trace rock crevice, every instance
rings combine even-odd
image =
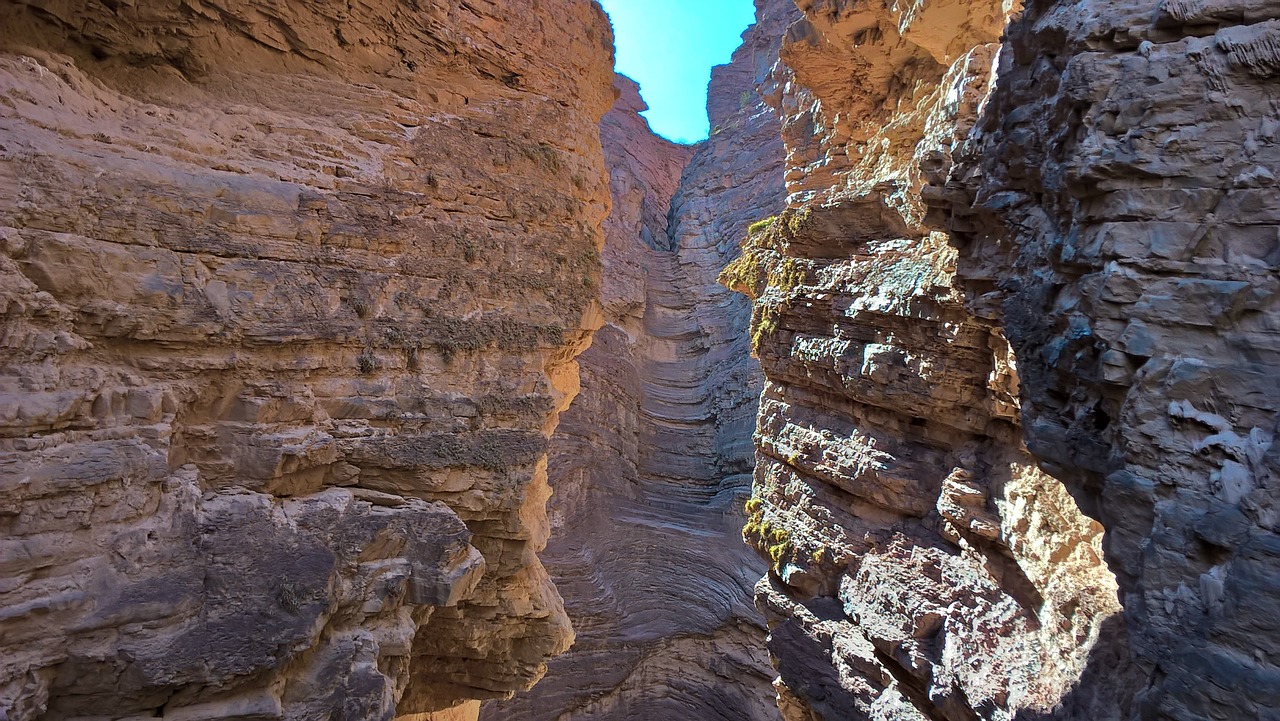
[[[751,432],[760,385],[759,369],[747,348],[748,302],[715,282],[747,226],[783,208],[782,149],[776,117],[754,88],[777,59],[779,37],[797,11],[786,3],[759,3],[757,18],[730,64],[714,68],[707,102],[713,136],[696,146],[677,146],[654,136],[638,112],[645,109],[634,82],[619,77],[620,98],[600,126],[615,202],[606,226],[604,261],[604,325],[582,357],[583,388],[552,441],[552,538],[545,555],[579,633],[574,648],[552,663],[548,677],[529,693],[486,707],[482,717],[494,719],[773,719],[772,674],[762,647],[763,620],[751,604],[751,587],[764,568],[739,539],[743,500],[752,465]]]

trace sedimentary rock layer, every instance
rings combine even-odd
[[[1119,582],[1134,667],[1126,677],[1098,662],[1099,675],[1080,689],[1115,687],[1122,719],[1263,719],[1280,709],[1280,459],[1275,441],[1280,400],[1280,110],[1280,6],[1273,2],[1146,0],[1132,3],[1032,1],[1010,29],[998,83],[976,132],[938,203],[960,247],[960,273],[981,312],[1002,315],[1022,371],[1027,446],[1105,527],[1105,555]]]
[[[609,24],[596,5],[585,0],[455,4],[372,2],[65,3],[39,0],[0,7],[0,601],[0,717],[383,718],[444,708],[462,699],[502,697],[530,685],[572,637],[559,597],[535,555],[546,539],[546,440],[578,385],[574,359],[598,322],[599,249],[608,200],[596,123],[612,101]]]
[[[926,224],[925,188],[945,176],[989,89],[1006,10],[998,3],[946,2],[892,7],[874,0],[848,3],[800,2],[805,18],[788,29],[778,66],[765,91],[782,113],[790,207],[771,224],[751,229],[742,258],[725,271],[724,281],[756,299],[751,338],[767,378],[756,431],[759,451],[745,537],[771,562],[770,572],[757,587],[757,602],[770,618],[769,648],[778,665],[778,702],[786,719],[1005,719],[1050,714],[1069,695],[1093,653],[1109,648],[1118,607],[1115,581],[1101,559],[1100,525],[1083,515],[1061,482],[1040,470],[1022,442],[1017,366],[997,318],[972,313],[955,275],[956,251]],[[1079,718],[1106,718],[1114,698],[1080,700]]]
[[[529,693],[484,708],[483,718],[507,721],[530,719],[776,719],[770,683],[773,676],[763,649],[763,620],[751,604],[751,588],[764,566],[740,541],[741,509],[752,463],[750,432],[762,379],[745,339],[750,303],[716,283],[717,274],[737,251],[737,242],[749,224],[781,210],[783,150],[777,121],[754,87],[776,60],[782,29],[797,13],[786,0],[758,4],[758,19],[730,64],[714,70],[708,99],[713,136],[695,148],[675,146],[654,136],[638,113],[645,108],[632,81],[619,79],[621,98],[602,124],[602,138],[611,173],[614,207],[606,226],[604,301],[606,323],[581,359],[583,388],[551,442],[553,536],[544,558],[562,593],[578,634],[574,648],[552,663],[547,677]]]

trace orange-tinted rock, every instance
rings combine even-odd
[[[547,538],[545,449],[557,415],[577,390],[575,358],[598,323],[599,250],[609,201],[596,123],[612,101],[609,24],[594,2],[557,0],[529,6],[241,1],[212,4],[34,2],[0,8],[0,358],[0,716],[10,719],[151,715],[179,718],[378,718],[443,709],[465,699],[500,697],[530,686],[573,637],[559,597],[536,556]]]

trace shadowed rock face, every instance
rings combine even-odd
[[[1280,407],[1280,244],[1280,197],[1274,177],[1280,172],[1280,4],[1243,0],[1192,2],[1150,0],[1132,3],[1031,2],[1012,26],[992,99],[940,203],[961,249],[959,271],[983,311],[1002,315],[1022,371],[1027,445],[1106,528],[1104,547],[1120,586],[1135,669],[1128,677],[1103,672],[1078,693],[1118,686],[1123,719],[1270,719],[1280,705],[1280,561],[1277,418]]]
[[[776,59],[781,30],[796,12],[787,2],[760,3],[758,24],[748,31],[731,64],[714,69],[708,102],[714,132],[709,141],[692,148],[673,145],[652,135],[639,113],[644,107],[633,82],[619,78],[620,98],[601,126],[615,206],[606,227],[604,302],[606,322],[581,358],[583,387],[551,441],[553,535],[544,558],[563,595],[578,636],[573,649],[552,663],[547,677],[528,693],[503,703],[485,705],[483,719],[776,719],[762,618],[751,604],[751,588],[763,565],[740,541],[741,506],[751,464],[750,432],[761,382],[745,336],[750,304],[715,282],[747,225],[782,209],[782,151],[777,120],[753,88]]]
[[[582,0],[547,0],[537,6],[237,1],[214,4],[32,2],[0,9],[0,495],[0,715],[9,719],[146,716],[182,718],[384,718],[445,708],[462,699],[502,697],[532,684],[572,637],[560,598],[535,555],[546,541],[546,440],[577,387],[574,359],[598,322],[599,250],[608,200],[596,123],[612,101],[609,24],[596,5]]]

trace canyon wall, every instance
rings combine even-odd
[[[918,0],[757,0],[757,23],[709,87],[710,140],[685,148],[652,136],[635,83],[612,75],[609,21],[591,0],[443,3],[223,0],[208,2],[9,0],[0,14],[0,719],[624,719],[1131,720],[1275,720],[1280,701],[1279,447],[1274,442],[1280,410],[1280,7],[1272,0]]]
[[[930,182],[945,176],[953,153],[976,119],[992,78],[1006,15],[999,3],[941,3],[896,10],[875,2],[800,4],[807,17],[789,29],[769,95],[782,112],[788,155],[788,209],[770,225],[751,230],[742,258],[725,272],[725,282],[756,298],[752,337],[768,381],[761,404],[755,486],[744,536],[773,566],[757,588],[757,601],[770,617],[769,647],[779,666],[778,699],[787,719],[1009,719],[1019,712],[1047,713],[1068,695],[1118,608],[1115,582],[1101,560],[1100,526],[1082,514],[1060,482],[1041,471],[1021,441],[1017,369],[997,318],[974,314],[955,275],[956,251],[926,224],[925,194]],[[1114,699],[1098,698],[1085,717],[1105,719]]]
[[[531,685],[573,637],[560,598],[536,555],[547,538],[547,441],[577,388],[576,356],[599,323],[600,246],[609,200],[597,123],[613,100],[608,18],[589,0],[543,0],[538,4],[368,2],[72,3],[32,0],[0,6],[0,487],[0,718],[365,719],[428,715],[467,699],[503,697]],[[474,701],[448,716],[476,715]]]
[[[750,303],[715,282],[748,225],[782,209],[782,148],[776,116],[754,90],[776,60],[781,32],[797,11],[785,0],[757,3],[758,23],[748,30],[731,63],[714,69],[709,92],[710,139],[694,147],[676,146],[653,135],[639,112],[645,109],[634,82],[619,77],[620,99],[600,126],[615,205],[605,225],[604,325],[581,358],[582,389],[551,442],[552,539],[543,557],[563,594],[578,635],[574,648],[552,662],[548,676],[527,694],[486,706],[481,717],[498,721],[533,719],[776,719],[771,682],[774,675],[763,648],[764,622],[751,603],[751,587],[765,568],[741,542],[742,506],[752,467],[751,430],[762,380],[746,339]]]
[[[790,27],[765,95],[781,110],[787,153],[788,209],[769,226],[753,228],[723,281],[755,298],[751,335],[767,379],[757,429],[758,459],[745,536],[772,565],[757,589],[757,602],[770,618],[769,648],[779,669],[778,700],[786,719],[1271,719],[1279,694],[1276,519],[1277,329],[1277,96],[1280,92],[1280,8],[1260,1],[1106,3],[1030,0],[1010,25],[1011,4],[800,0],[805,19]]]
[[[1280,167],[1280,4],[1255,0],[1149,0],[1131,3],[1031,2],[1012,26],[993,96],[938,205],[961,249],[959,271],[982,313],[999,312],[1022,369],[1026,445],[1104,527],[1106,557],[1119,582],[1134,669],[1127,679],[1106,678],[1125,693],[1124,717],[1150,719],[1269,719],[1280,709],[1280,453],[1275,441],[1280,410]]]

